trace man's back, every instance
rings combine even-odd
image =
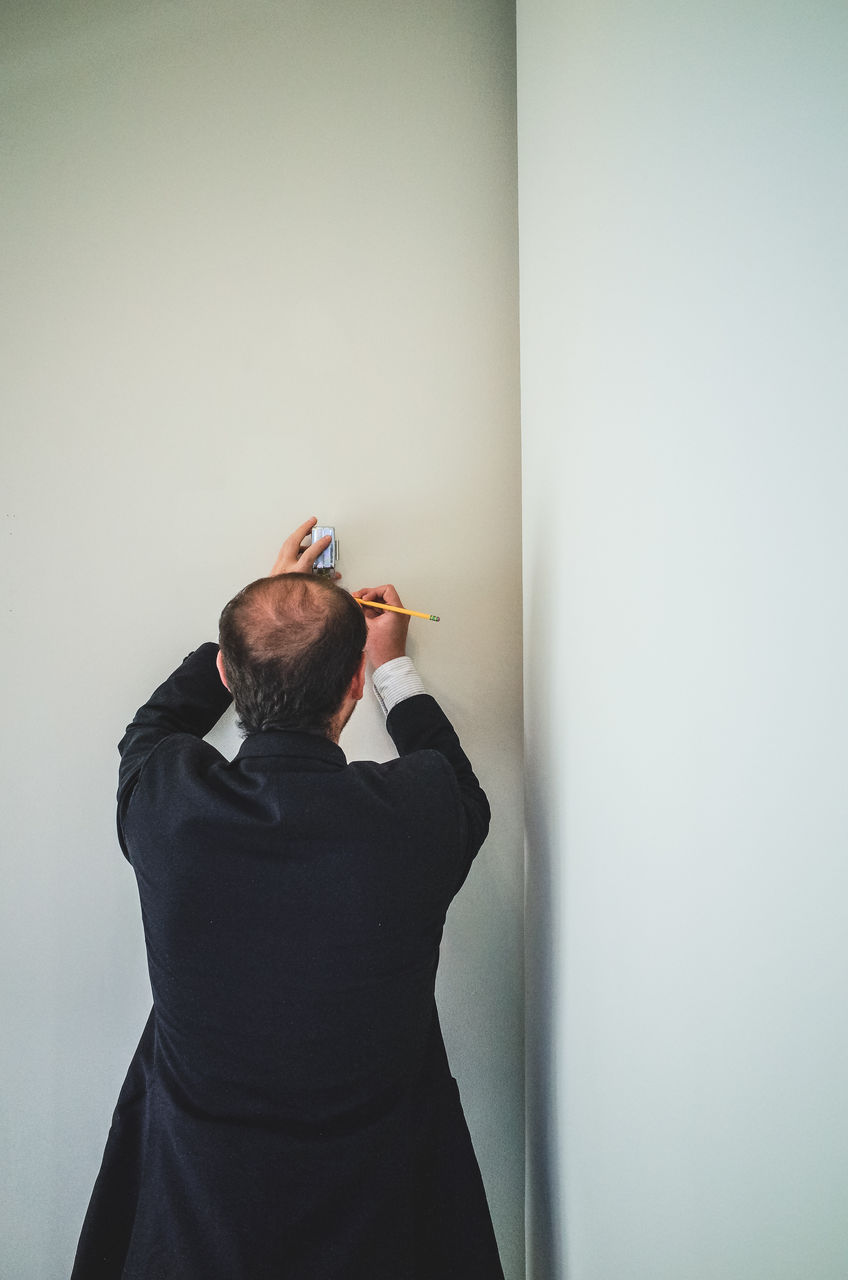
[[[139,885],[160,1039],[180,1087],[192,1089],[192,1104],[209,1115],[244,1118],[255,1113],[321,1121],[401,1083],[417,1065],[433,1019],[433,987],[445,912],[467,868],[466,823],[454,771],[440,751],[419,751],[382,766],[363,761],[348,765],[340,748],[320,735],[281,731],[250,735],[231,764],[197,737],[171,734],[151,752],[140,772],[123,826]],[[440,714],[430,698],[397,708],[407,721],[428,723]],[[243,1084],[243,1097],[234,1096],[233,1080]]]
[[[464,1277],[495,1278],[501,1274],[480,1176],[443,1046],[433,995],[444,915],[486,833],[489,807],[454,733],[437,704],[425,694],[405,699],[391,710],[388,725],[401,756],[390,764],[347,763],[339,747],[321,734],[280,730],[250,734],[231,764],[201,740],[224,708],[214,666],[215,646],[202,646],[141,709],[123,741],[118,829],[138,880],[154,1003],[153,1013],[125,1084],[78,1254],[75,1277],[175,1277],[219,1280]]]

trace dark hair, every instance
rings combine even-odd
[[[243,589],[225,606],[219,621],[219,641],[225,672],[243,730],[248,733],[274,729],[299,729],[327,733],[362,659],[367,631],[362,609],[347,592],[328,579],[301,573],[287,573],[257,580]]]

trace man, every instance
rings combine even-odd
[[[312,519],[286,539],[270,577],[247,586],[222,612],[219,640],[196,649],[138,712],[122,741],[118,801],[118,839],[137,876],[154,1006],[123,1087],[77,1252],[72,1280],[496,1280],[502,1273],[480,1175],[445,1052],[433,998],[444,916],[488,830],[489,806],[455,733],[405,655],[407,616],[363,607],[368,600],[401,604],[389,584],[350,595],[310,570],[330,539],[303,547]],[[338,737],[364,690],[366,656],[400,757],[388,763],[346,762]],[[231,689],[246,738],[232,763],[202,740],[230,702]]]

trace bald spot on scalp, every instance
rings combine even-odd
[[[291,574],[261,579],[247,588],[237,608],[236,619],[243,640],[254,659],[261,661],[284,658],[293,659],[320,639],[328,620],[345,603],[337,597],[338,589],[323,581],[303,574]]]

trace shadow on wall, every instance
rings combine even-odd
[[[555,704],[550,686],[555,670],[548,639],[546,583],[527,574],[525,596],[525,772],[526,818],[525,851],[525,956],[526,970],[525,1003],[526,1033],[527,1212],[526,1216],[528,1272],[535,1280],[563,1280],[556,1273],[557,1259],[563,1257],[562,1195],[558,1135],[560,1105],[555,1000],[558,983],[558,947],[562,945],[560,901],[563,870],[555,852],[563,848],[558,827],[561,813],[550,802],[557,792],[550,778]]]

